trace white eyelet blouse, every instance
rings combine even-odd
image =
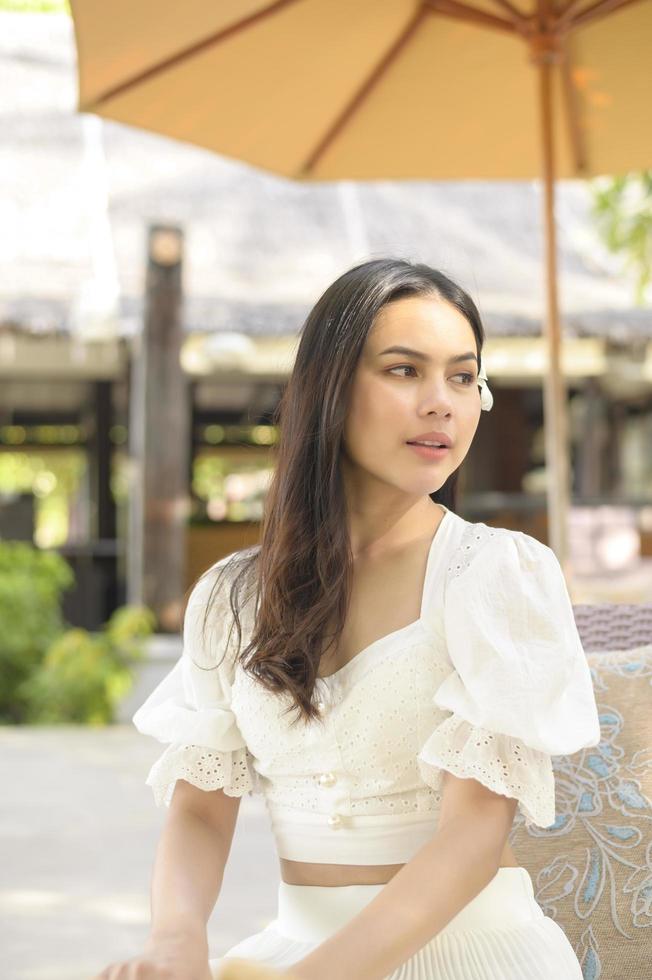
[[[290,695],[273,695],[243,670],[235,655],[235,629],[227,651],[226,640],[231,614],[226,583],[219,589],[220,614],[202,642],[202,616],[217,571],[231,556],[218,561],[193,588],[184,621],[182,657],[132,717],[139,731],[169,745],[146,777],[158,805],[170,803],[176,779],[181,778],[205,790],[223,789],[226,794],[263,793],[280,857],[298,861],[345,864],[393,864],[406,862],[436,831],[443,769],[463,778],[474,778],[497,793],[517,799],[526,823],[546,827],[555,821],[555,794],[551,757],[598,744],[600,729],[592,684],[561,567],[552,549],[525,533],[469,522],[447,509],[429,549],[419,619],[371,643],[338,671],[317,681],[321,721],[291,723]],[[247,604],[242,614],[243,648],[252,625]]]

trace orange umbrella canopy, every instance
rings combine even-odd
[[[652,166],[652,0],[220,0],[191,0],[179,5],[151,0],[72,0],[79,60],[80,109],[193,143],[283,175],[316,180],[359,179],[543,179],[548,361],[543,383],[551,545],[563,565],[567,550],[566,516],[570,492],[564,382],[561,368],[554,214],[554,179],[622,172]]]
[[[547,0],[228,0],[218,3],[195,0],[174,4],[151,0],[72,0],[79,61],[80,109],[196,144],[283,175],[313,179],[420,179],[535,178],[541,176],[541,122],[538,110],[538,76],[532,65],[543,57],[552,67],[552,110],[557,177],[574,177],[647,168],[652,162],[652,0],[569,0],[555,11]]]

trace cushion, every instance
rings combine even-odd
[[[509,837],[518,862],[529,870],[538,903],[565,931],[579,959],[585,980],[643,980],[651,975],[652,951],[652,643],[632,649],[587,653],[600,718],[601,738],[598,746],[553,759],[557,820],[547,829],[527,825],[518,813]]]

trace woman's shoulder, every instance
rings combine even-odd
[[[195,581],[189,593],[187,605],[206,605],[210,599],[216,592],[222,597],[227,597],[233,583],[243,567],[249,564],[250,560],[260,550],[260,544],[252,546],[230,552],[210,565]]]
[[[448,576],[454,578],[470,570],[486,573],[489,566],[494,567],[501,564],[516,567],[522,563],[529,567],[540,563],[553,564],[558,560],[551,548],[532,535],[520,530],[487,524],[481,521],[471,521],[455,514],[458,521],[458,530],[448,564]]]
[[[215,652],[223,649],[229,645],[234,621],[233,608],[231,604],[232,588],[236,578],[260,546],[256,545],[229,553],[216,561],[203,572],[193,585],[188,596],[184,616],[183,628],[184,644],[203,652],[209,661]],[[251,590],[248,582],[244,582],[242,588],[238,588],[235,603],[241,630],[247,635],[251,627]]]

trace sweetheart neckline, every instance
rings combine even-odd
[[[450,510],[443,504],[439,504],[445,512],[433,536],[429,546],[421,595],[419,617],[411,622],[376,639],[357,653],[341,667],[328,675],[317,675],[317,680],[326,683],[333,679],[337,679],[370,650],[382,644],[395,639],[401,635],[423,625],[426,601],[435,552],[434,545],[439,536],[440,530],[454,512]]]

